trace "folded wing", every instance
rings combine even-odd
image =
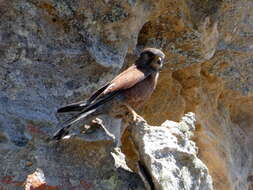
[[[58,113],[71,112],[81,111],[88,106],[103,92],[109,85],[110,84],[108,84],[104,86],[98,90],[87,100],[74,103],[70,104],[67,105],[62,107],[57,110]]]
[[[58,113],[67,112],[78,111],[82,111],[82,113],[89,111],[95,108],[108,101],[113,97],[122,91],[132,87],[143,80],[152,73],[152,71],[146,72],[136,67],[136,65],[133,65],[116,77],[109,83],[104,86],[95,92],[87,101],[83,101],[67,105],[67,106],[62,107],[57,111]]]

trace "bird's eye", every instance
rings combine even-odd
[[[162,61],[160,57],[157,61],[157,62],[160,66],[162,63]]]

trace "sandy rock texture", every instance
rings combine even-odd
[[[143,189],[144,185],[140,176],[124,169],[115,168],[114,159],[110,156],[115,144],[111,136],[106,136],[100,131],[99,141],[86,141],[78,139],[57,144],[48,144],[48,137],[57,129],[56,124],[68,117],[55,114],[56,109],[61,105],[86,98],[92,92],[134,61],[141,50],[145,47],[160,47],[167,55],[165,67],[161,73],[157,89],[149,101],[142,110],[136,110],[151,126],[160,126],[167,120],[179,122],[185,113],[192,112],[196,115],[196,131],[193,138],[199,150],[197,155],[207,167],[213,181],[213,188],[219,190],[252,190],[253,182],[253,162],[252,158],[253,134],[253,65],[252,57],[253,43],[253,2],[249,0],[160,0],[156,1],[146,0],[71,0],[0,0],[0,189],[24,189],[24,181],[27,188],[32,181],[46,189],[68,188],[77,189]],[[136,169],[129,160],[128,165],[132,170]],[[159,181],[159,177],[153,176],[153,182]],[[145,157],[145,149],[138,151]],[[181,173],[182,167],[177,166]]]

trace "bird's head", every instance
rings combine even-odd
[[[160,50],[155,48],[147,48],[145,49],[144,49],[140,55],[140,56],[136,62],[137,66],[146,66],[150,67],[155,70],[157,71],[161,70],[165,58],[165,54]]]

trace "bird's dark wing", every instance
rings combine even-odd
[[[94,93],[92,95],[88,100],[77,102],[70,104],[67,105],[62,107],[57,110],[58,113],[68,112],[81,111],[86,107],[89,105],[110,85],[108,84],[104,86],[98,90]]]
[[[81,111],[86,105],[87,101],[79,101],[81,102],[77,102],[70,104],[69,104],[58,109],[57,112],[59,113],[68,112]]]
[[[88,105],[85,109],[83,109],[82,113],[84,113],[93,109],[95,109],[99,106],[109,101],[115,96],[122,92],[123,91],[132,87],[143,80],[148,76],[155,71],[151,70],[143,71],[137,68],[135,64],[114,78],[107,86],[101,94],[100,94],[94,99],[92,103]]]
[[[132,87],[143,80],[153,72],[153,70],[149,70],[145,71],[138,68],[137,67],[136,65],[133,65],[120,74],[111,81],[108,86],[102,93],[103,95],[118,91],[124,90]]]
[[[90,107],[94,107],[94,105],[100,105],[103,101],[103,103],[110,99],[110,96],[115,95],[120,91],[126,89],[130,88],[139,82],[145,79],[151,72],[145,72],[137,68],[136,65],[132,65],[132,66],[128,68],[128,69],[121,73],[117,76],[109,83],[104,86],[95,92],[87,101],[83,101],[70,104],[60,108],[57,111],[58,113],[69,112],[89,110]]]

